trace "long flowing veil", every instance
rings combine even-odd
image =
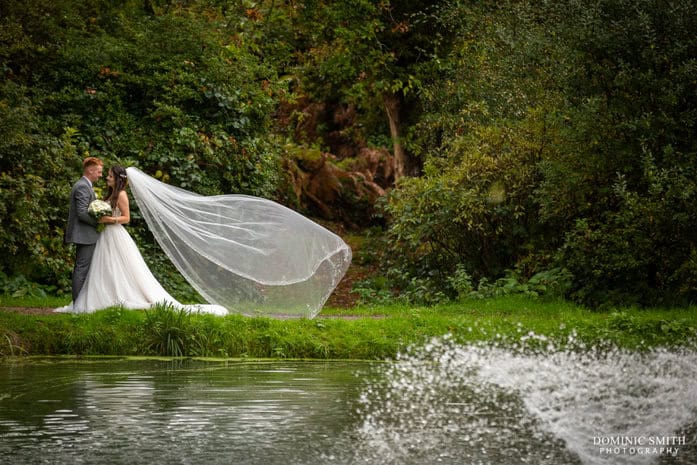
[[[235,313],[281,317],[315,317],[345,273],[351,261],[351,249],[339,236],[290,209],[270,200],[244,195],[203,196],[161,182],[147,175],[137,168],[129,167],[127,172],[131,189],[141,212],[158,243],[185,278],[209,303],[220,305]]]

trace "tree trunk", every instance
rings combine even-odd
[[[401,143],[401,121],[400,117],[401,101],[398,95],[391,93],[383,93],[383,101],[388,119],[393,146],[395,169],[395,181],[405,175],[410,174],[411,167],[410,158],[408,154]]]

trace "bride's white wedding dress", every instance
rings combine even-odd
[[[182,305],[165,290],[152,273],[143,258],[135,242],[122,224],[107,224],[97,242],[89,272],[83,287],[76,301],[69,305],[54,310],[58,312],[87,313],[110,307],[119,306],[129,309],[146,309],[158,303],[166,303],[178,309],[224,315],[228,313],[224,307],[217,305]]]
[[[262,315],[283,318],[301,317],[312,318],[318,313],[345,273],[351,261],[351,249],[339,236],[291,209],[267,199],[236,194],[203,196],[161,182],[133,167],[126,169],[131,191],[150,230],[166,255],[184,277],[210,305],[182,305],[166,292],[148,269],[134,241],[122,225],[107,225],[98,240],[89,273],[83,289],[74,303],[57,311],[88,312],[115,305],[141,309],[163,302],[195,311],[222,314],[234,312],[252,316]]]

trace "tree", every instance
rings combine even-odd
[[[696,185],[692,174],[697,168],[697,96],[694,91],[697,49],[697,19],[691,2],[606,0],[589,5],[585,2],[568,0],[548,5],[550,16],[558,19],[556,33],[574,54],[578,64],[569,75],[563,89],[569,103],[564,115],[569,122],[564,131],[564,149],[544,163],[544,180],[538,191],[543,221],[565,233],[558,258],[576,275],[573,296],[593,306],[614,302],[651,304],[689,302],[696,297],[697,269],[694,258],[697,254],[694,224],[697,219]]]
[[[395,159],[397,177],[417,174],[421,163],[409,149],[409,128],[413,121],[413,110],[417,104],[421,79],[436,79],[437,69],[432,68],[442,54],[447,53],[449,26],[443,19],[448,1],[428,2],[416,0],[400,2],[361,0],[356,2],[309,0],[284,4],[290,23],[286,25],[295,31],[293,48],[298,52],[297,67],[292,71],[298,76],[303,90],[316,100],[324,102],[335,102],[357,106],[363,117],[362,122],[365,127],[389,131]],[[373,123],[378,108],[385,123]],[[272,2],[266,8],[270,11],[276,3]]]

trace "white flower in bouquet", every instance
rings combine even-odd
[[[99,220],[101,217],[112,214],[112,208],[110,204],[102,200],[93,200],[88,207],[88,213],[96,219]]]

